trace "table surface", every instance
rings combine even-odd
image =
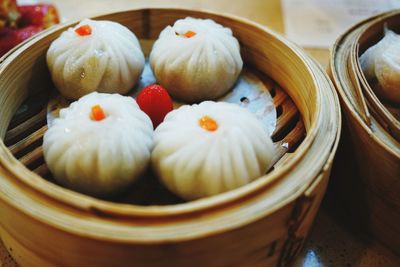
[[[325,200],[318,214],[309,238],[295,266],[386,266],[390,267],[400,266],[400,258],[389,251],[363,234],[356,233],[355,227],[350,225],[336,208],[330,204],[329,200]],[[82,18],[100,14],[142,7],[172,7],[191,8],[201,10],[211,10],[245,17],[269,27],[277,32],[284,33],[281,5],[279,0],[185,0],[164,1],[160,0],[137,0],[133,1],[125,0],[71,0],[67,1],[57,0],[45,0],[44,2],[56,4],[63,21]],[[329,49],[304,49],[326,69],[329,61]],[[16,265],[0,241],[0,266],[9,267]]]

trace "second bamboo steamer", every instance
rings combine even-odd
[[[355,25],[338,38],[332,50],[330,69],[331,75],[339,94],[346,123],[343,138],[344,142],[338,155],[341,161],[354,162],[356,164],[342,165],[337,166],[347,166],[348,171],[332,183],[336,199],[346,204],[346,209],[355,222],[396,253],[400,253],[400,206],[399,189],[400,167],[399,120],[394,116],[399,109],[377,97],[365,78],[360,66],[359,57],[370,47],[378,42],[383,36],[385,26],[398,31],[400,18],[399,11],[396,10],[370,18]]]

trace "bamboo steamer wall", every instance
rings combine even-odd
[[[232,29],[239,40],[246,64],[251,65],[278,82],[290,96],[300,111],[307,135],[295,152],[287,154],[276,165],[272,172],[247,185],[223,194],[182,204],[162,206],[142,206],[109,202],[80,194],[55,185],[29,170],[11,154],[2,141],[0,146],[0,236],[11,254],[20,265],[25,266],[201,266],[287,266],[293,261],[304,243],[325,192],[340,131],[340,116],[338,102],[331,83],[322,70],[302,51],[266,28],[246,20],[224,15],[205,12],[174,9],[142,9],[107,15],[98,18],[118,21],[131,29],[141,38],[154,39],[165,26],[187,16],[210,18]],[[44,57],[49,43],[71,24],[52,29],[27,42],[14,52],[4,57],[0,70],[1,87],[0,92],[0,134],[3,139],[12,116],[25,98],[49,86]]]
[[[400,214],[399,183],[397,182],[400,176],[400,163],[399,158],[384,149],[381,144],[375,140],[371,140],[371,136],[360,124],[356,119],[349,115],[345,110],[348,127],[351,133],[352,147],[349,149],[354,149],[355,154],[358,167],[359,177],[351,177],[358,179],[351,183],[359,188],[352,187],[351,193],[344,195],[347,199],[348,207],[355,213],[360,224],[372,233],[382,242],[398,254],[400,253]],[[346,184],[343,186],[350,186]]]
[[[339,157],[347,157],[343,154],[355,155],[356,171],[354,176],[340,179],[334,187],[336,192],[336,197],[341,198],[357,223],[370,232],[375,237],[398,254],[400,253],[400,163],[399,122],[389,110],[375,95],[372,89],[368,85],[359,65],[358,57],[368,48],[382,38],[385,25],[392,29],[399,29],[400,21],[400,11],[394,11],[365,20],[354,26],[342,35],[336,42],[332,50],[330,72],[340,97],[346,124],[346,131],[349,135],[343,137],[349,139],[349,146],[343,149]]]

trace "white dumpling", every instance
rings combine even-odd
[[[152,154],[152,167],[168,189],[185,199],[191,200],[218,194],[244,185],[265,174],[270,165],[275,153],[274,147],[269,135],[264,129],[261,122],[249,111],[235,104],[220,102],[206,101],[199,104],[185,105],[169,113],[161,124],[156,128],[154,138],[154,148]]]
[[[400,35],[390,30],[386,29],[384,38],[375,45],[366,50],[360,57],[360,63],[367,80],[377,79],[379,86],[374,88],[377,94],[388,100],[396,103],[400,103]]]
[[[243,62],[240,53],[240,48],[238,40],[232,34],[231,29],[222,26],[209,19],[197,19],[188,17],[176,21],[172,27],[168,26],[161,32],[159,37],[153,46],[150,56],[150,61],[153,72],[158,82],[175,98],[182,101],[191,103],[214,99],[223,95],[233,86],[239,75],[243,66]]]
[[[69,99],[77,99],[86,94],[96,91],[106,93],[118,93],[123,94],[128,92],[134,86],[143,70],[145,61],[144,56],[137,38],[129,29],[118,23],[110,21],[98,21],[86,19],[75,26],[62,33],[60,37],[53,41],[47,53],[47,63],[54,83],[63,96]]]
[[[133,182],[140,175],[144,172],[150,161],[153,138],[153,127],[150,119],[139,107],[134,99],[116,94],[108,94],[93,92],[72,103],[69,107],[61,110],[59,118],[55,119],[52,125],[45,134],[43,140],[43,147],[44,157],[49,169],[59,183],[69,188],[88,194],[96,196],[105,196],[122,190]],[[104,112],[105,118],[101,120],[93,120],[92,108],[98,104]]]
[[[359,60],[360,62],[361,69],[362,69],[365,76],[368,80],[373,79],[375,76],[375,61],[374,63],[375,57],[374,58],[375,52],[378,48],[378,46],[376,45],[367,49],[361,56]]]

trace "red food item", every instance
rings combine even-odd
[[[16,0],[5,0],[0,2],[0,57],[9,50],[21,42],[27,39],[33,35],[59,22],[59,17],[56,8],[52,5],[45,4],[17,6]]]
[[[0,30],[1,30],[5,27],[15,27],[20,16],[19,11],[18,13],[17,7],[16,0],[3,0],[1,1],[0,2]]]
[[[21,17],[18,24],[22,27],[29,25],[41,26],[45,29],[60,22],[59,17],[57,10],[53,5],[47,4],[39,4],[35,5],[26,5],[18,6],[18,10],[21,15]]]
[[[218,128],[219,127],[217,123],[212,117],[206,115],[199,119],[199,125],[204,129],[211,132],[216,131]]]
[[[190,38],[196,35],[196,32],[190,31],[191,30],[187,31],[184,35],[186,38]]]
[[[79,27],[80,28],[75,29],[75,31],[78,35],[82,36],[86,36],[91,35],[92,31],[92,28],[88,25],[83,25]]]
[[[96,105],[92,107],[91,112],[91,119],[95,121],[100,121],[106,118],[104,111],[100,105]]]
[[[16,32],[10,28],[6,27],[8,28],[4,28],[1,30],[0,39],[0,56],[4,55],[4,54],[16,45],[18,44]]]
[[[43,28],[38,26],[28,26],[23,28],[17,29],[12,29],[8,27],[4,28],[1,32],[0,35],[0,56],[4,55],[5,53],[18,44],[27,39],[33,35],[43,30]]]
[[[8,13],[11,11],[16,10],[17,7],[16,0],[3,0],[1,1],[0,2],[0,16],[1,18],[5,18],[8,17]]]
[[[150,118],[152,121],[154,129],[163,121],[167,113],[169,113],[173,108],[173,104],[171,99],[167,91],[161,86],[157,84],[153,84],[144,88],[138,95],[136,99],[137,102],[142,111],[144,111]]]

